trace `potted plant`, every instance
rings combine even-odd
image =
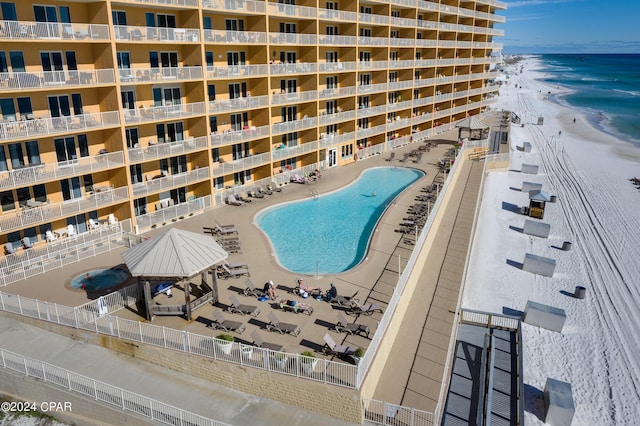
[[[234,340],[233,336],[224,333],[218,335],[215,339],[215,343],[219,350],[221,350],[223,354],[230,355],[231,351]]]
[[[356,365],[359,364],[360,360],[364,355],[364,349],[362,348],[358,348],[354,351],[353,356],[353,358]]]
[[[279,369],[283,369],[285,368],[288,361],[288,357],[286,353],[278,352],[274,353],[273,353],[271,357],[275,364]]]
[[[308,375],[312,374],[318,361],[313,352],[307,351],[301,352],[300,361],[301,365],[304,372]]]

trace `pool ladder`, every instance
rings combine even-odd
[[[315,188],[311,188],[309,191],[309,194],[310,198],[314,199],[314,200],[318,198],[320,196]]]

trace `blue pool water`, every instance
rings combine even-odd
[[[381,167],[367,170],[356,181],[340,190],[319,197],[272,207],[258,214],[256,224],[269,238],[278,261],[283,267],[293,272],[303,274],[333,274],[347,271],[360,263],[365,256],[375,226],[388,205],[408,186],[422,177],[425,173],[414,169],[394,167]]]
[[[128,279],[129,275],[126,271],[118,268],[113,268],[109,269],[98,269],[83,273],[77,276],[71,280],[71,287],[75,289],[90,291],[102,290],[118,286]],[[88,273],[90,277],[86,277]]]

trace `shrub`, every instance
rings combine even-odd
[[[232,335],[222,333],[217,336],[216,335],[216,339],[233,342],[234,340],[233,336],[230,336]]]
[[[359,358],[361,358],[364,354],[364,349],[362,348],[357,348],[354,353],[355,356]]]
[[[311,363],[315,357],[315,353],[309,351],[305,351],[301,353],[301,361],[305,363]]]

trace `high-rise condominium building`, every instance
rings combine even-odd
[[[426,137],[459,119],[485,111],[494,93],[491,52],[501,49],[492,39],[504,33],[493,26],[505,20],[494,13],[507,7],[497,0],[124,0],[36,1],[1,1],[0,42],[0,242],[8,253],[25,243],[39,245],[64,234],[83,234],[104,220],[129,220],[139,231],[183,215],[224,202],[228,192],[240,193],[257,185],[277,184],[314,170],[345,165],[371,154]]]

